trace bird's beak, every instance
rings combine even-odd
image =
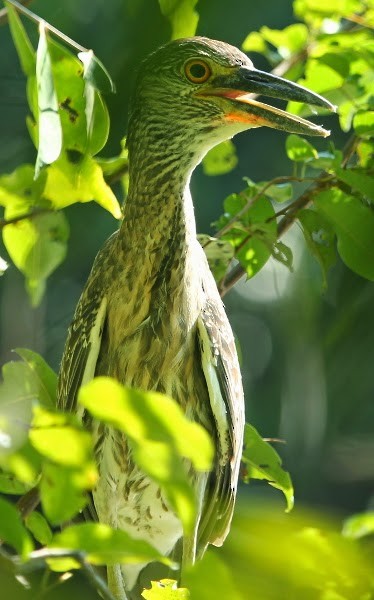
[[[328,136],[330,132],[315,124],[298,116],[259,101],[253,98],[252,94],[268,96],[289,101],[301,102],[326,108],[335,112],[337,108],[321,96],[293,82],[271,74],[251,68],[242,66],[232,76],[217,76],[214,81],[214,86],[200,91],[198,96],[220,96],[229,100],[232,107],[225,115],[225,120],[232,122],[242,122],[254,127],[266,126],[302,135]]]

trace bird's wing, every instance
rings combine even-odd
[[[229,530],[234,506],[239,468],[242,451],[244,420],[244,401],[240,370],[233,334],[211,273],[204,277],[203,284],[206,300],[198,322],[198,335],[202,358],[202,365],[208,389],[211,407],[215,423],[217,452],[215,470],[211,477],[199,530],[199,547],[203,550],[209,542],[218,545],[222,544]]]

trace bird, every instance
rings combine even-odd
[[[151,543],[163,556],[174,556],[178,552],[182,565],[192,564],[203,555],[208,545],[222,545],[230,529],[237,490],[244,429],[244,395],[234,336],[204,252],[197,239],[193,204],[189,185],[192,172],[211,148],[245,130],[266,126],[296,134],[326,136],[329,132],[318,125],[258,100],[258,95],[303,102],[332,110],[332,105],[324,98],[291,81],[256,69],[250,59],[237,48],[224,42],[197,36],[172,41],[160,47],[143,60],[139,67],[130,104],[127,135],[129,163],[129,185],[120,226],[99,251],[79,301],[69,330],[59,373],[58,406],[65,411],[76,412],[93,430],[99,477],[92,495],[97,520]],[[76,402],[81,385],[100,375],[110,376],[127,386],[164,393],[174,398],[188,418],[202,425],[211,436],[215,449],[214,465],[209,473],[188,472],[198,499],[197,515],[193,533],[185,537],[179,517],[171,509],[158,486],[141,471],[134,462],[124,434],[112,428],[95,426]],[[146,565],[122,565],[108,566],[108,586],[118,600],[142,599],[141,575]]]

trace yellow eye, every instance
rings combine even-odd
[[[186,77],[193,83],[203,83],[207,81],[211,75],[211,70],[209,66],[205,61],[196,59],[192,59],[186,63],[184,68]]]

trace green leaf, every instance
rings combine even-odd
[[[163,579],[159,581],[151,581],[151,589],[145,589],[142,593],[142,597],[146,600],[190,600],[190,594],[187,588],[178,588],[177,581],[169,579]]]
[[[16,479],[15,475],[10,473],[0,472],[0,492],[11,495],[22,495],[26,493],[31,487],[30,485],[20,481]]]
[[[160,485],[171,505],[181,519],[186,530],[190,532],[194,522],[195,500],[182,458],[190,460],[196,469],[203,471],[210,469],[213,456],[213,446],[207,433],[201,426],[187,419],[175,401],[165,395],[154,392],[145,392],[121,386],[118,382],[107,377],[98,377],[81,388],[77,399],[94,417],[124,432],[132,448],[135,461],[145,473]],[[105,404],[101,400],[104,396],[106,399]]]
[[[295,14],[297,16],[308,21],[316,17],[320,19],[325,18],[332,19],[338,17],[349,16],[354,13],[362,11],[362,5],[360,0],[331,0],[327,3],[323,0],[295,0],[293,5]]]
[[[357,539],[370,535],[374,535],[374,512],[372,511],[363,513],[355,514],[344,521],[343,529],[342,532],[343,536],[350,538]]]
[[[245,482],[249,482],[252,478],[256,479],[267,480],[270,485],[282,491],[286,499],[288,512],[293,508],[294,498],[293,487],[289,473],[282,468],[281,464],[281,460],[277,452],[271,447],[269,443],[265,442],[253,426],[246,423],[244,437],[244,450],[242,460],[246,467],[247,471],[244,478]]]
[[[331,188],[330,190],[319,193],[314,199],[314,203],[318,211],[327,218],[336,232],[338,241],[338,252],[347,266],[360,275],[374,281],[374,214],[371,208],[365,205],[357,198],[346,194],[338,188]]]
[[[58,102],[53,79],[51,59],[48,50],[48,44],[44,25],[40,25],[40,34],[38,47],[36,57],[36,72],[38,107],[38,135],[39,143],[38,152],[35,169],[35,177],[38,177],[40,170],[44,165],[53,163],[59,157],[62,147],[62,131],[58,107]]]
[[[5,1],[4,3],[7,9],[7,14],[12,36],[20,61],[23,72],[28,76],[34,74],[36,62],[34,49],[19,17],[17,12],[12,5]]]
[[[293,269],[293,254],[291,248],[282,242],[278,241],[272,245],[272,255],[274,259],[282,264],[288,268],[292,273]]]
[[[160,9],[162,14],[169,20],[172,28],[172,39],[175,39],[187,37],[195,35],[196,30],[199,18],[198,14],[194,9],[198,0],[159,0]]]
[[[318,158],[318,153],[316,149],[305,139],[297,135],[292,134],[287,137],[286,142],[286,152],[289,159],[293,161],[300,162],[306,162],[312,159]]]
[[[43,545],[49,544],[52,539],[52,532],[46,520],[40,512],[34,511],[26,516],[25,521],[25,525],[33,535],[36,540]]]
[[[366,174],[363,170],[355,169],[346,169],[338,168],[334,171],[339,179],[350,186],[354,190],[359,192],[363,195],[371,199],[374,198],[374,176]]]
[[[33,376],[38,387],[38,398],[41,404],[47,408],[52,408],[56,406],[57,382],[57,376],[56,374],[39,354],[28,349],[22,348],[16,348],[15,352],[24,360]]]
[[[285,183],[281,184],[275,184],[270,186],[265,190],[264,194],[273,200],[280,203],[286,202],[292,199],[293,193],[293,188],[291,183]],[[259,187],[262,185],[258,183]]]
[[[61,213],[49,213],[38,215],[32,218],[22,220],[14,224],[7,225],[3,230],[3,240],[8,252],[14,263],[26,278],[26,286],[33,306],[37,306],[40,302],[44,293],[46,280],[53,271],[59,266],[66,256],[69,229],[65,216]],[[28,213],[19,208],[14,210],[8,210],[6,214],[7,218]]]
[[[374,165],[374,138],[369,140],[364,140],[359,143],[357,147],[357,152],[359,159],[359,163],[361,167],[370,168]]]
[[[21,518],[19,513],[15,507],[4,499],[0,498],[0,539],[10,545],[24,558],[33,550],[33,543],[27,531],[21,522]]]
[[[225,174],[233,170],[237,166],[238,160],[234,143],[230,140],[226,140],[211,149],[204,158],[202,162],[204,173],[211,176]]]
[[[321,214],[313,210],[305,209],[298,213],[298,218],[301,224],[304,236],[309,250],[318,262],[321,268],[323,279],[323,284],[326,289],[327,286],[327,274],[330,267],[334,265],[336,261],[335,240],[335,233],[329,221]]]
[[[134,539],[123,530],[114,529],[105,524],[99,523],[84,523],[68,527],[62,532],[55,535],[49,547],[54,548],[65,548],[71,550],[77,550],[87,554],[86,559],[91,563],[97,565],[111,565],[119,563],[145,563],[156,560],[165,564],[171,565],[171,561],[163,556],[154,548],[145,541]]]
[[[353,122],[353,126],[357,135],[364,137],[369,137],[374,135],[374,111],[359,111],[354,117]]]
[[[115,92],[115,86],[107,70],[101,61],[97,58],[92,50],[88,50],[83,52],[78,53],[78,58],[83,64],[84,69],[83,76],[86,81],[96,89],[104,93]]]
[[[289,26],[282,30],[277,30],[271,29],[265,26],[261,28],[260,32],[263,38],[277,48],[278,52],[282,58],[288,58],[293,53],[301,51],[306,45],[308,38],[308,28],[303,24],[297,23]]]
[[[104,208],[110,212],[115,218],[119,219],[122,215],[120,207],[116,197],[109,186],[105,182],[101,168],[94,159],[88,156],[75,155],[70,153],[64,154],[52,165],[47,170],[47,180],[45,190],[45,197],[49,199],[55,208],[63,208],[77,202],[88,202],[94,200]]]
[[[230,243],[210,236],[205,234],[199,234],[197,237],[205,252],[211,270],[216,281],[220,281],[226,273],[234,254],[234,248]]]
[[[2,454],[0,451],[0,464],[3,469],[13,475],[20,482],[26,486],[27,490],[33,488],[37,483],[37,479],[40,473],[41,467],[41,458],[28,441],[18,450],[9,454]]]
[[[268,48],[266,43],[261,33],[257,32],[250,32],[245,39],[242,45],[242,49],[246,52],[257,52],[266,55]]]
[[[193,567],[188,569],[184,575],[184,583],[189,590],[193,600],[210,600],[214,599],[241,600],[245,600],[239,593],[235,584],[235,575],[216,553],[208,550],[202,559],[198,561]]]

